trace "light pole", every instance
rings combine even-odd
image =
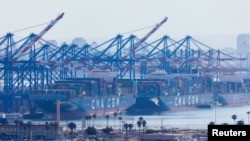
[[[213,99],[214,111],[215,109],[214,113],[215,111],[215,122],[213,123],[217,124],[216,123],[217,118],[216,120],[217,117],[217,107],[218,103],[217,99],[218,91],[217,85],[214,85],[213,88],[214,88]],[[216,79],[214,82],[219,82],[219,79],[217,74]]]
[[[215,114],[215,125],[216,123],[217,111],[216,112],[217,108],[216,110],[217,106],[217,104],[214,100],[214,104]]]
[[[84,130],[85,126],[85,120],[86,119],[82,118],[82,132]]]
[[[163,132],[163,119],[161,119],[161,129]]]
[[[249,119],[250,111],[247,112],[248,116],[248,125],[249,123]]]
[[[125,123],[125,121],[122,121],[122,133],[124,130],[124,126],[123,126]]]

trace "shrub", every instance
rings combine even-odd
[[[85,131],[86,134],[89,135],[96,135],[97,133],[97,131],[95,127],[88,127]]]
[[[105,128],[101,130],[106,134],[110,134],[113,130],[112,127],[108,127],[108,126]]]

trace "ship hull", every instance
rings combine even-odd
[[[36,106],[37,106],[43,110],[44,114],[43,118],[46,119],[55,119],[59,116],[60,119],[80,119],[85,117],[86,116],[91,116],[95,114],[97,116],[101,116],[115,113],[120,113],[122,112],[131,106],[135,103],[135,98],[131,95],[125,95],[123,96],[111,96],[89,97],[85,97],[73,99],[60,100],[52,99],[44,99],[36,100],[35,102]]]
[[[137,97],[136,104],[132,106],[129,110],[129,113],[133,114],[134,113],[152,113],[157,112],[174,111],[178,111],[195,110],[203,108],[212,108],[216,103],[216,105],[225,106],[237,106],[246,105],[250,104],[250,94],[248,93],[237,93],[219,94],[213,95],[215,94],[208,93],[206,94],[199,94],[179,95],[174,95],[150,97]]]
[[[226,106],[238,106],[250,104],[250,95],[248,86],[250,86],[250,80],[241,78],[236,79],[234,75],[222,75],[220,81],[214,81],[215,79],[211,77],[206,77],[186,75],[164,75],[153,75],[151,77],[144,79],[139,79],[136,81],[137,87],[136,104],[129,109],[129,113],[149,113],[171,111],[179,111],[194,110],[202,108],[211,108],[215,105]]]

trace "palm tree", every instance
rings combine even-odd
[[[209,125],[215,125],[215,123],[216,122],[213,121],[209,122]]]
[[[58,122],[54,122],[55,133],[57,136],[58,131],[57,133],[58,129],[58,125],[59,126]]]
[[[118,114],[119,113],[115,112],[113,113],[114,117],[114,125],[113,125],[115,129],[115,121]]]
[[[84,117],[85,121],[85,122],[88,128],[88,115],[87,115]]]
[[[92,117],[93,116],[88,115],[87,118],[88,116],[88,126],[90,126],[90,121]]]
[[[14,121],[16,126],[16,138],[17,136],[17,129],[20,121],[18,119],[14,119],[16,120]]]
[[[248,116],[248,125],[249,123],[249,119],[250,111],[247,112]]]
[[[89,122],[91,118],[91,116],[87,115],[86,114],[85,118],[87,125],[87,127],[91,126],[88,124],[91,122]]]
[[[96,135],[97,133],[97,129],[94,127],[88,127],[85,131],[86,134],[89,135]]]
[[[142,124],[140,120],[138,122],[137,120],[137,124],[140,132],[141,123]]]
[[[109,115],[108,114],[105,116],[107,120],[107,127],[110,125],[108,123],[109,119]]]
[[[139,138],[142,138],[141,137],[141,131],[140,130],[142,124],[144,128],[146,124],[146,122],[147,121],[143,120],[143,117],[139,117],[139,121],[138,119],[137,124],[139,128]],[[140,140],[142,139],[138,139]]]
[[[24,124],[23,120],[21,120],[19,121],[20,131],[19,129],[20,134],[20,138],[22,138],[22,133],[21,132],[24,125]]]
[[[139,126],[139,130],[140,132],[140,128],[143,120],[143,117],[139,117],[139,120],[137,122],[138,128]]]
[[[129,126],[129,124],[127,123],[125,123],[124,126],[126,133],[126,141],[127,141],[127,130]]]
[[[138,135],[139,133],[139,140],[141,140],[140,137],[140,133],[141,135],[140,131],[141,133],[140,128],[142,123],[141,120],[138,120],[137,123],[139,130]]]
[[[237,120],[237,125],[244,125],[244,121],[243,120],[239,120],[238,122]]]
[[[120,129],[121,131],[122,121],[122,117],[120,116],[119,115],[118,119],[120,122]]]
[[[139,121],[142,121],[143,119],[143,117],[139,117]]]
[[[76,128],[76,124],[74,122],[70,122],[68,125],[68,127],[71,131],[72,133]]]
[[[130,131],[130,135],[133,127],[133,124],[128,124],[128,127]]]
[[[143,131],[143,133],[146,126],[146,121],[144,120],[142,120]]]
[[[48,137],[48,132],[50,127],[48,122],[45,122],[45,128],[47,132],[47,139]]]
[[[30,121],[27,122],[28,130],[28,136],[30,139],[31,135],[32,122]]]
[[[71,140],[73,137],[73,132],[76,128],[76,124],[74,122],[70,122],[68,125],[68,127],[71,131]]]
[[[93,128],[95,125],[96,114],[94,114],[92,115],[93,121]]]
[[[237,115],[233,114],[235,115],[232,115],[232,119],[234,120],[234,125],[235,123],[236,118],[237,120]]]
[[[53,126],[53,122],[50,122],[49,124],[51,131],[50,129],[51,133],[50,131],[51,137],[52,139],[53,128],[54,124]]]
[[[54,138],[55,137],[57,133],[58,123],[56,122],[52,122],[50,123],[51,129],[51,137],[53,137],[52,134],[53,136],[53,128],[54,130]]]
[[[26,131],[27,129],[27,123],[23,123],[24,135],[25,139],[27,135]]]

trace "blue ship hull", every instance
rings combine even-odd
[[[169,96],[147,97],[137,97],[136,100],[136,104],[129,108],[129,113],[132,114],[137,113],[141,113],[154,114],[155,112],[160,113],[158,112],[169,111],[179,111],[194,110],[202,108],[210,108],[217,105],[222,106],[237,106],[246,105],[250,104],[250,93],[244,93],[224,94],[220,94],[216,95],[207,93],[209,94],[198,94],[200,95],[195,94],[175,96]]]
[[[57,81],[46,89],[40,90],[35,90],[29,97],[37,108],[42,110],[44,114],[43,119],[56,119],[60,114],[60,119],[80,119],[86,116],[90,116],[94,115],[99,116],[107,115],[115,113],[120,113],[122,112],[134,104],[135,104],[135,100],[133,82],[132,80],[128,79],[119,80],[115,78],[114,79],[94,78],[70,78],[66,80]]]
[[[152,79],[154,78],[146,79],[137,79],[137,91],[136,104],[129,108],[128,110],[130,114],[139,113],[148,113],[150,114],[155,112],[170,111],[176,111],[193,110],[203,108],[210,108],[215,105],[226,106],[237,106],[246,105],[250,104],[250,93],[242,82],[242,81],[233,82],[229,81],[215,82],[208,77],[207,78],[201,77],[181,77],[167,78],[161,77],[163,78]],[[244,80],[244,83],[249,83],[249,80]]]
[[[135,103],[135,99],[133,96],[129,95],[125,95],[123,96],[113,96],[93,97],[89,97],[78,99],[65,99],[59,100],[60,105],[57,105],[57,100],[55,99],[47,99],[42,96],[44,98],[39,100],[35,100],[36,105],[42,109],[44,113],[44,119],[56,119],[58,113],[59,115],[60,113],[60,119],[79,119],[83,118],[88,115],[93,116],[91,115],[102,116],[109,115],[115,113],[113,112],[120,113],[122,112],[131,106]],[[58,108],[61,110],[57,111],[57,109]]]

